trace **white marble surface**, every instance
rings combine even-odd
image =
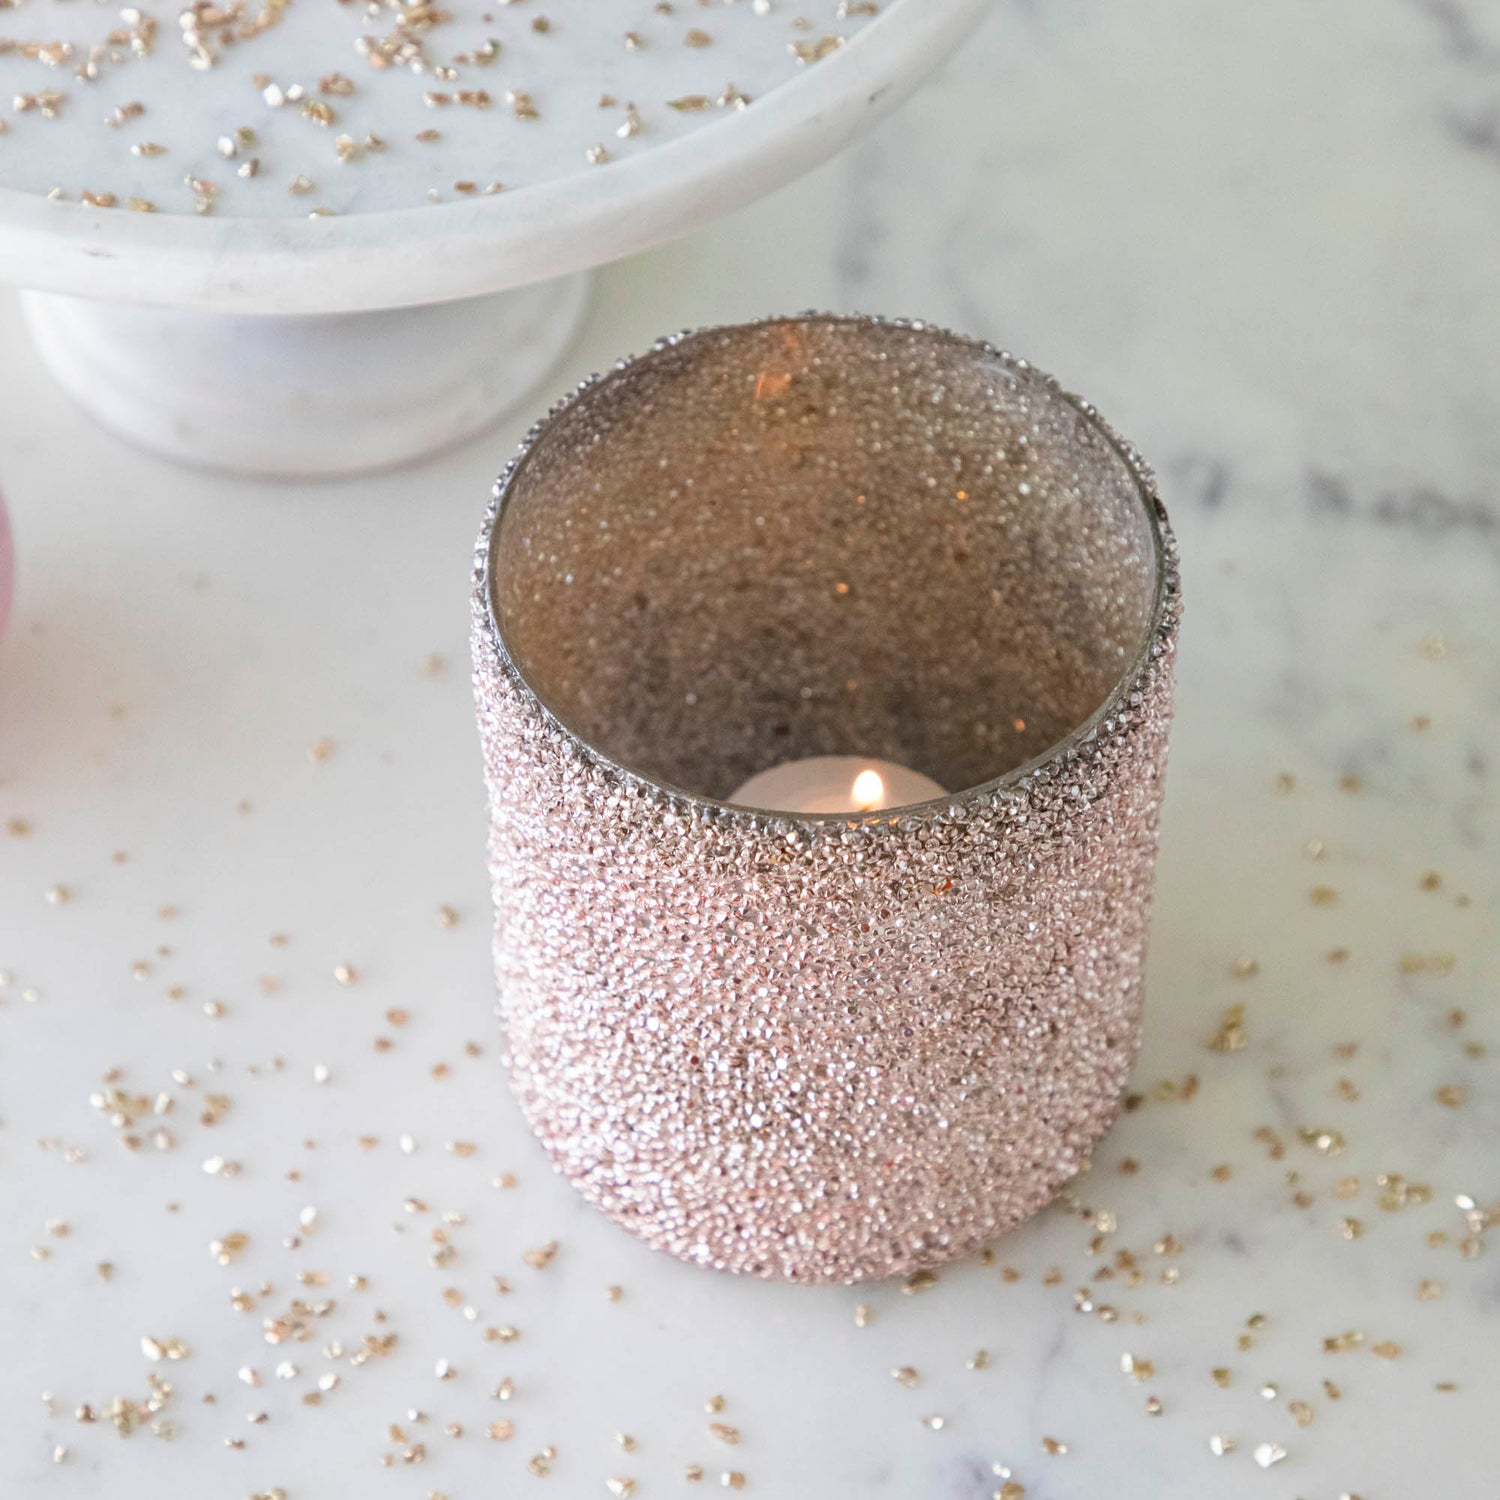
[[[0,1176],[9,1208],[0,1231],[0,1493],[9,1496],[192,1496],[589,1497],[630,1476],[640,1497],[700,1493],[728,1469],[776,1499],[988,1497],[1007,1463],[1031,1500],[1311,1500],[1493,1497],[1500,1243],[1465,1260],[1456,1194],[1500,1199],[1494,751],[1500,716],[1500,320],[1493,257],[1500,226],[1500,22],[1477,0],[1359,0],[1206,7],[1190,0],[1012,2],[951,68],[863,147],[754,209],[610,273],[572,375],[680,325],[815,304],[927,315],[1006,342],[1085,391],[1157,461],[1182,544],[1188,605],[1140,1091],[1078,1196],[1117,1224],[1091,1256],[1095,1226],[1060,1206],[925,1292],[794,1290],[725,1280],[660,1259],[583,1210],[533,1149],[498,1078],[485,938],[481,791],[463,660],[468,556],[486,488],[521,423],[421,468],[372,482],[281,488],[187,476],[129,450],[80,418],[43,378],[8,306],[0,474],[16,518],[20,592],[0,674]],[[130,1090],[174,1093],[176,1150],[126,1153],[88,1099],[112,1066]],[[144,1394],[153,1367],[173,1384],[174,1442],[75,1423],[76,1405]],[[298,1295],[337,1301],[309,1343],[270,1346],[261,1323]],[[1247,1005],[1248,1047],[1217,1055],[1202,1044],[1230,1003]],[[1431,1185],[1431,1201],[1391,1213],[1378,1206],[1378,1173]],[[426,1465],[380,1468],[391,1421],[426,1446]],[[323,1350],[395,1332],[392,1355],[355,1369]],[[719,1392],[742,1443],[716,1442],[703,1403]],[[236,1229],[251,1237],[237,1265],[216,1266],[208,1242]],[[140,1337],[184,1340],[188,1358],[151,1367]],[[449,1211],[456,1259],[433,1269],[429,1233]],[[1122,1250],[1136,1255],[1144,1284],[1097,1279]],[[1343,1133],[1336,1159],[1298,1141],[1299,1125]],[[1403,955],[1452,955],[1452,972],[1401,973]],[[229,1289],[267,1283],[253,1314],[232,1311]],[[1159,1101],[1156,1084],[1198,1076],[1191,1101]],[[205,1092],[233,1101],[220,1125],[198,1121]],[[1325,1355],[1324,1337],[1359,1329],[1364,1348]],[[343,1379],[313,1410],[301,1399],[332,1369]],[[1144,1384],[1120,1372],[1123,1353],[1155,1363]],[[244,1164],[234,1179],[201,1172],[214,1154]],[[522,1254],[556,1239],[562,1248],[540,1272]],[[1268,1472],[1251,1455],[1263,1441],[1289,1453]],[[547,1444],[558,1454],[546,1479],[525,1466]],[[1118,1320],[1074,1310],[1079,1286]],[[309,1204],[321,1227],[288,1249]]]

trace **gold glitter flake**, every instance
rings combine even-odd
[[[1324,1156],[1335,1156],[1341,1154],[1346,1148],[1346,1141],[1340,1131],[1324,1127],[1299,1126],[1298,1134],[1303,1143],[1312,1147]]]
[[[48,89],[40,91],[17,93],[12,102],[14,110],[18,113],[27,113],[35,111],[43,118],[49,120],[57,119],[68,97],[65,91],[53,89]]]
[[[843,46],[843,37],[835,35],[825,35],[815,40],[795,41],[788,44],[788,49],[800,65],[810,65],[826,58]]]
[[[1162,1102],[1189,1102],[1197,1095],[1200,1085],[1200,1080],[1197,1074],[1188,1074],[1180,1082],[1170,1079],[1159,1080],[1152,1088],[1152,1098]]]
[[[1322,1344],[1323,1352],[1329,1354],[1348,1352],[1359,1347],[1364,1341],[1364,1334],[1357,1330],[1349,1330],[1336,1335],[1325,1337]]]
[[[1218,1030],[1204,1042],[1208,1050],[1219,1053],[1228,1053],[1242,1050],[1249,1044],[1245,1026],[1245,1007],[1241,1004],[1235,1004],[1225,1009],[1221,1017]]]
[[[149,1336],[143,1336],[140,1341],[142,1352],[146,1358],[156,1363],[164,1360],[177,1361],[188,1357],[190,1351],[182,1341],[174,1338],[162,1340]]]
[[[230,1265],[245,1251],[249,1244],[249,1236],[241,1231],[233,1231],[218,1239],[211,1241],[209,1249],[212,1256],[220,1265]]]
[[[1399,960],[1399,972],[1405,976],[1424,975],[1442,976],[1452,973],[1456,965],[1456,957],[1450,953],[1441,952],[1437,953],[1404,953]]]

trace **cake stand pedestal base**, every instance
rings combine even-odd
[[[498,419],[549,373],[577,335],[587,311],[591,277],[585,273],[472,299],[378,311],[310,316],[218,314],[98,301],[53,293],[23,292],[23,312],[42,359],[65,390],[102,425],[133,444],[186,464],[247,475],[278,477],[337,476],[398,466],[454,444]]]

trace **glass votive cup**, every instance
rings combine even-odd
[[[512,1081],[523,1112],[560,1172],[597,1208],[653,1245],[703,1266],[803,1282],[847,1282],[922,1269],[967,1252],[1037,1211],[1081,1168],[1116,1113],[1137,1043],[1180,597],[1174,545],[1150,470],[1092,411],[1021,360],[922,323],[810,315],[680,335],[584,384],[537,425],[498,482],[476,553],[473,600],[475,687],[489,796],[495,963]],[[726,801],[746,778],[780,762],[830,754],[878,758],[916,769],[952,792],[880,812],[788,813]]]

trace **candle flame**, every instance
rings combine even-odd
[[[865,769],[858,774],[854,780],[851,793],[856,809],[861,811],[876,809],[882,805],[885,795],[885,787],[882,777],[874,769]]]

